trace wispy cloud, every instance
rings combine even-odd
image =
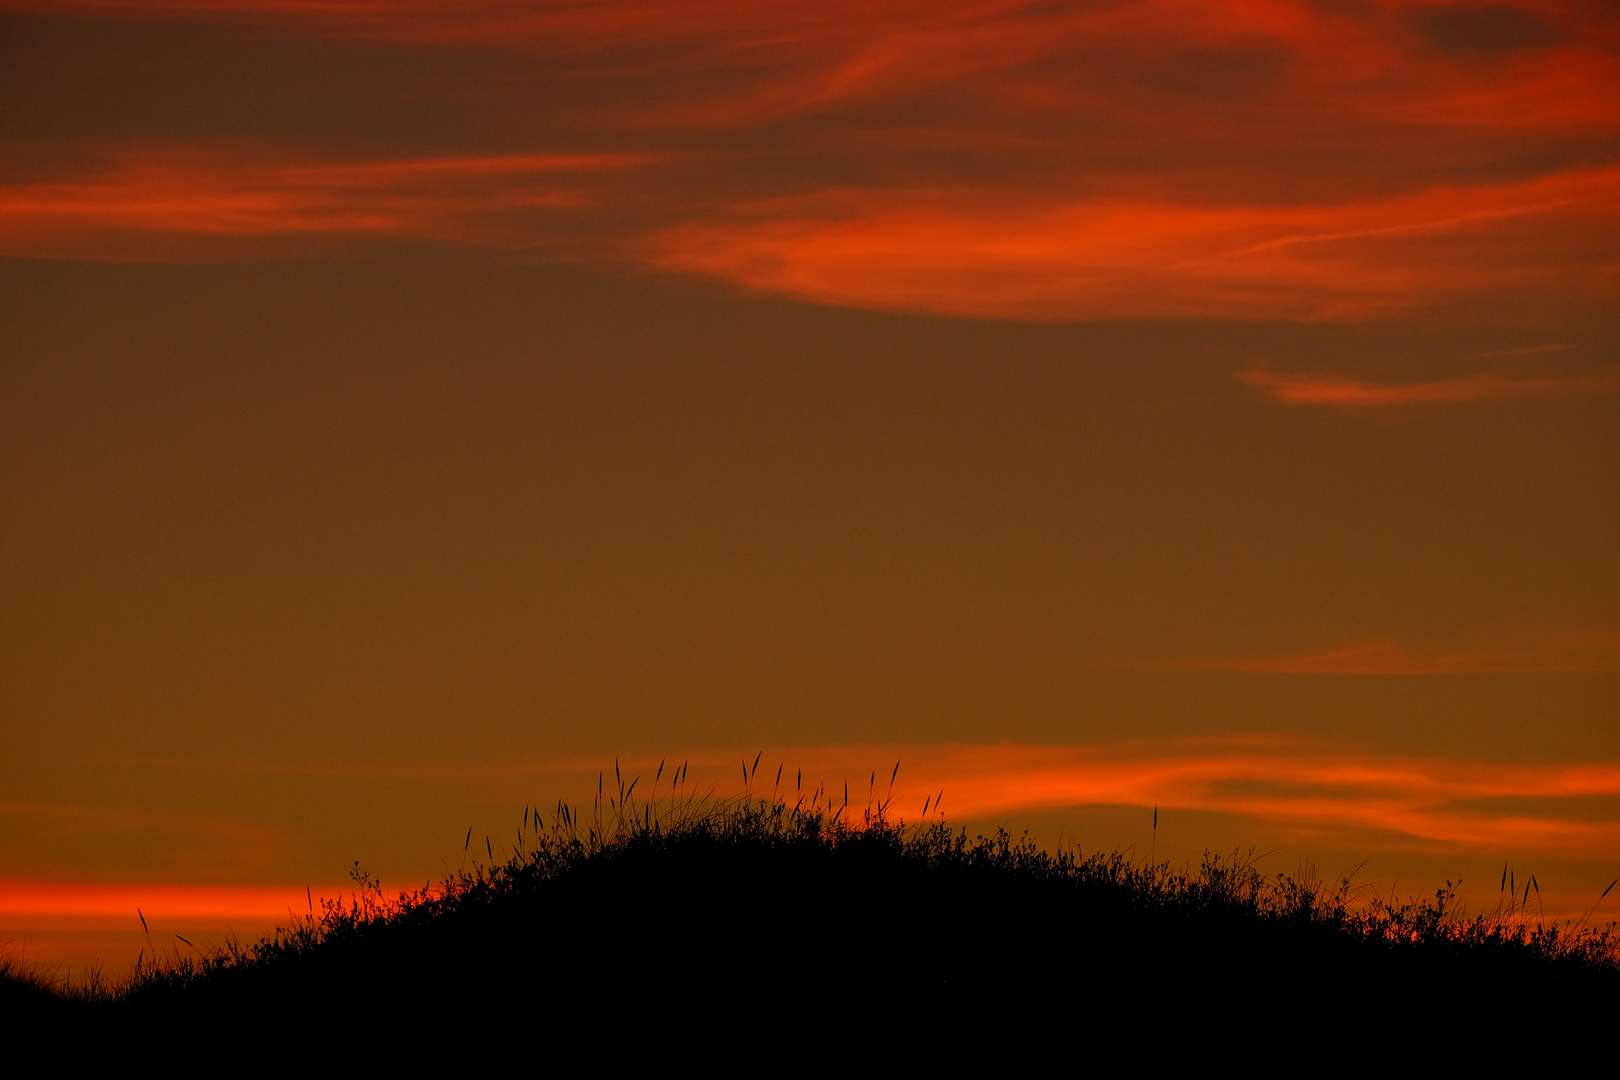
[[[1343,835],[1351,846],[1423,846],[1430,850],[1484,848],[1597,858],[1620,847],[1620,762],[1524,765],[1402,755],[1313,739],[1256,734],[1213,738],[1170,738],[1089,745],[872,744],[774,747],[761,751],[707,751],[670,758],[656,784],[659,757],[628,757],[601,771],[601,761],[581,757],[523,761],[409,763],[379,775],[372,765],[293,768],[299,774],[336,778],[403,777],[426,783],[474,783],[530,791],[538,782],[545,790],[590,805],[602,776],[608,797],[616,794],[615,767],[640,798],[672,796],[679,763],[690,767],[681,795],[778,796],[841,806],[847,784],[854,814],[886,798],[904,819],[917,820],[927,799],[930,813],[960,820],[1062,806],[1123,805],[1209,811]],[[1591,818],[1592,798],[1614,799],[1610,817]],[[230,762],[192,762],[185,768],[230,769]],[[1356,660],[1321,661],[1353,671]],[[762,763],[757,774],[748,768],[757,756]]]
[[[1384,199],[1318,206],[1211,205],[1105,198],[1054,206],[1029,197],[1009,203],[985,192],[844,193],[740,208],[734,220],[678,225],[653,236],[651,258],[660,265],[735,281],[752,288],[826,303],[948,313],[1040,318],[1197,314],[1305,318],[1355,318],[1421,307],[1508,286],[1545,287],[1550,263],[1567,263],[1572,249],[1583,246],[1594,215],[1609,227],[1610,206],[1620,206],[1620,169],[1574,170],[1521,183],[1438,189]],[[1605,292],[1607,277],[1589,275],[1570,290]],[[1539,218],[1536,229],[1516,232],[1504,225],[1527,218]]]
[[[1577,376],[1516,376],[1493,373],[1483,373],[1415,383],[1382,384],[1317,374],[1281,373],[1253,367],[1234,374],[1238,380],[1259,389],[1279,401],[1289,404],[1331,405],[1351,408],[1419,404],[1444,404],[1494,400],[1545,398],[1610,393],[1620,390],[1620,372]]]
[[[1336,826],[1357,825],[1438,841],[1520,848],[1601,851],[1620,835],[1620,822],[1583,822],[1551,815],[1493,814],[1459,807],[1464,800],[1620,795],[1620,765],[1527,768],[1364,756],[1347,753],[1278,752],[1276,747],[1270,753],[1209,753],[1135,761],[1072,761],[1056,771],[1037,770],[981,779],[979,789],[987,806],[1007,797],[997,791],[1020,792],[1020,801],[1065,799],[1147,805],[1156,792],[1170,792],[1158,804]]]
[[[642,199],[670,154],[534,154],[347,161],[290,156],[262,147],[129,146],[103,148],[78,175],[0,186],[0,253],[114,259],[240,257],[263,253],[265,241],[317,243],[344,236],[426,239],[519,252],[573,241],[574,249],[732,281],[747,287],[824,303],[943,313],[1039,318],[1201,313],[1263,317],[1356,317],[1418,306],[1509,284],[1537,285],[1538,267],[1584,229],[1594,208],[1620,204],[1620,169],[1580,170],[1516,184],[1428,192],[1374,202],[1314,207],[1200,206],[1101,199],[1058,207],[1001,203],[986,192],[838,192],[719,211],[710,221],[660,225],[657,214],[698,213],[696,205],[656,205],[650,224],[615,224],[615,199]],[[1397,387],[1251,369],[1236,376],[1284,401],[1365,405],[1588,393],[1620,386],[1620,376],[1577,379],[1481,375]],[[1527,216],[1544,217],[1543,226],[1516,241],[1492,233],[1495,224]],[[1422,242],[1444,234],[1443,248],[1430,250]],[[1481,258],[1482,244],[1505,249]]]
[[[779,0],[694,0],[677,19],[651,0],[542,4],[505,0],[247,0],[0,0],[0,9],[110,18],[274,22],[286,33],[523,54],[523,78],[492,81],[510,114],[546,117],[535,152],[333,160],[241,130],[242,143],[127,142],[75,147],[97,162],[34,166],[0,186],[0,252],[67,258],[180,259],[258,256],[347,236],[415,238],[644,264],[816,302],[898,310],[1041,319],[1174,315],[1352,320],[1509,291],[1613,303],[1612,253],[1620,227],[1620,174],[1606,149],[1576,156],[1530,153],[1542,144],[1607,146],[1620,125],[1620,67],[1612,25],[1578,4],[1525,4],[1523,18],[1548,29],[1479,64],[1434,35],[1418,2],[1331,9],[1294,0],[1011,5],[996,2],[798,5]],[[1507,393],[1483,384],[1422,390],[1429,395]],[[1481,145],[1509,146],[1499,168],[1480,165]],[[14,162],[70,161],[75,155],[13,151]],[[1534,176],[1523,160],[1565,161]]]
[[[107,147],[75,177],[0,186],[0,252],[102,258],[184,257],[232,250],[218,243],[290,236],[370,235],[438,239],[498,246],[519,246],[547,239],[546,230],[513,222],[526,213],[578,209],[593,201],[583,176],[642,165],[648,157],[620,154],[536,154],[349,161],[295,157],[257,147],[134,146]]]
[[[946,110],[946,122],[1059,113],[1080,108],[1109,117],[1132,113],[1139,124],[1199,122],[1225,136],[1330,116],[1465,127],[1476,130],[1608,126],[1620,119],[1616,32],[1600,6],[1555,0],[1512,3],[1526,23],[1546,32],[1502,43],[1488,64],[1469,63],[1422,25],[1430,0],[1398,0],[1356,8],[1331,9],[1295,0],[1235,4],[1214,0],[1134,0],[1116,4],[901,0],[876,7],[850,0],[807,5],[786,0],[689,0],[675,19],[661,0],[535,3],[531,0],[0,0],[0,11],[86,18],[273,23],[286,33],[424,44],[500,46],[569,58],[574,82],[591,75],[590,57],[618,75],[663,76],[658,92],[620,107],[618,117],[733,125],[900,99],[949,88],[960,100]],[[1279,89],[1288,93],[1257,115],[1255,99]]]
[[[1473,354],[1475,358],[1529,357],[1570,351],[1571,346],[1561,343],[1548,343],[1537,345],[1484,351]]]
[[[1387,844],[1538,852],[1599,858],[1620,848],[1620,763],[1509,765],[1379,754],[1315,741],[1266,736],[1225,739],[1176,739],[1091,746],[916,746],[827,748],[798,751],[791,759],[819,777],[853,779],[852,794],[857,810],[865,804],[874,763],[899,761],[902,770],[891,795],[904,816],[916,816],[927,798],[943,791],[944,814],[961,819],[1064,806],[1122,805],[1216,812],[1327,832],[1383,834]],[[1576,809],[1573,799],[1614,798],[1612,818],[1597,821]],[[891,796],[879,763],[874,799]],[[1366,834],[1351,842],[1366,845]]]

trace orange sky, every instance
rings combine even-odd
[[[472,0],[0,0],[0,897],[0,937],[81,964],[150,947],[112,908],[148,897],[166,932],[259,933],[294,894],[336,890],[356,858],[391,882],[417,884],[458,866],[465,829],[502,836],[530,804],[574,796],[604,762],[689,758],[727,785],[731,758],[764,747],[838,785],[899,759],[906,806],[944,787],[946,815],[1189,859],[1222,844],[1368,866],[1368,882],[1421,887],[1523,865],[1570,911],[1620,873],[1620,322],[1620,22],[1606,2],[837,3]],[[1175,828],[1140,834],[1154,804]]]

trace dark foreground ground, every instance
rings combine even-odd
[[[714,1067],[808,1071],[884,1061],[945,1064],[1023,1060],[1052,1045],[1073,1063],[1092,1053],[1097,1067],[1120,1053],[1203,1060],[1305,1053],[1318,1065],[1368,1068],[1418,1056],[1441,1062],[1534,1045],[1556,1058],[1572,1046],[1609,1044],[1620,1010],[1620,970],[1607,937],[1537,929],[1508,910],[1465,921],[1438,900],[1401,907],[1346,905],[1346,893],[1276,878],[1218,859],[1187,873],[1133,866],[1119,857],[1053,857],[1002,838],[972,842],[946,829],[847,828],[786,808],[761,804],[619,820],[604,833],[563,821],[528,833],[509,863],[477,870],[398,904],[361,882],[363,902],[328,908],[270,941],[198,964],[145,966],[125,984],[100,992],[51,990],[15,971],[0,979],[0,1017],[10,1041],[60,1040],[86,1058],[160,1045],[202,1055],[253,1046],[256,1057],[352,1056],[355,1064],[438,1060],[443,1055],[583,1054],[602,1064],[698,1060]]]

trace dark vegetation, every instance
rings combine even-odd
[[[1009,1054],[1008,1040],[1079,1039],[1146,1049],[1399,1048],[1410,1039],[1439,1048],[1535,1037],[1568,1041],[1610,1025],[1620,1000],[1620,963],[1611,929],[1543,925],[1516,891],[1493,911],[1464,918],[1449,890],[1406,904],[1355,898],[1350,885],[1263,875],[1244,859],[1208,858],[1197,870],[1138,865],[1118,855],[1050,854],[1006,834],[973,840],[941,823],[896,827],[878,803],[853,824],[825,799],[718,802],[681,796],[681,775],[659,800],[635,801],[634,784],[600,800],[589,822],[562,805],[546,825],[530,812],[506,862],[491,858],[433,888],[391,899],[357,867],[354,898],[322,904],[264,941],[198,956],[146,957],[125,982],[60,987],[14,966],[0,973],[0,1016],[111,1043],[183,1031],[187,1040],[256,1038],[267,1051],[356,1039],[369,1047],[441,1049],[477,1033],[506,1032],[516,1039],[561,1039],[614,1056],[736,1051],[761,1044],[797,1048],[808,1068],[838,1047],[949,1061]]]

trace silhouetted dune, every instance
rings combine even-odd
[[[1264,877],[1240,861],[1211,859],[1195,872],[1132,865],[1120,856],[1049,855],[1005,835],[972,841],[942,825],[897,829],[874,816],[858,827],[773,803],[633,809],[586,828],[565,811],[551,828],[531,828],[508,863],[476,868],[430,891],[391,902],[361,874],[359,899],[325,910],[253,947],[142,969],[116,989],[47,994],[12,972],[0,998],[11,1016],[108,1048],[181,1032],[191,1044],[257,1040],[271,1054],[346,1043],[394,1058],[510,1035],[500,1052],[559,1039],[621,1057],[681,1052],[726,1055],[767,1044],[818,1061],[858,1046],[895,1058],[945,1060],[1025,1054],[1048,1037],[1160,1051],[1229,1048],[1465,1049],[1610,1020],[1620,999],[1620,972],[1608,934],[1542,927],[1509,910],[1464,920],[1447,911],[1447,897],[1403,907],[1351,907],[1345,889]]]

